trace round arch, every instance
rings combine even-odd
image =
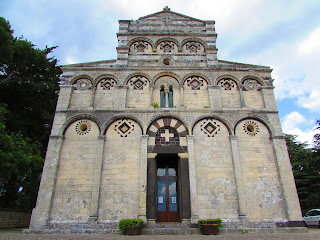
[[[78,75],[74,77],[70,80],[70,85],[74,84],[77,80],[82,79],[87,79],[92,82],[91,83],[93,86],[94,81],[92,77],[88,75],[82,74],[83,75]]]
[[[229,133],[229,135],[232,135],[232,127],[229,121],[226,119],[217,115],[211,114],[207,114],[209,115],[204,115],[198,118],[194,121],[192,125],[192,129],[191,133],[193,134],[194,128],[197,123],[204,119],[208,119],[207,118],[219,120],[220,122],[224,124],[227,129]]]
[[[175,79],[178,82],[179,86],[181,82],[182,82],[180,77],[176,74],[171,72],[162,72],[157,74],[153,77],[152,82],[154,85],[156,81],[161,77],[165,76],[169,76]]]
[[[115,75],[109,74],[104,74],[99,76],[95,79],[95,83],[94,86],[96,87],[98,85],[99,81],[100,81],[105,78],[112,78],[116,83],[117,85],[119,81],[118,79]]]
[[[184,83],[187,79],[188,78],[194,76],[198,76],[204,79],[207,83],[209,86],[211,83],[211,79],[207,76],[203,74],[195,72],[196,73],[190,73],[184,76],[183,79],[182,84],[184,84]]]
[[[145,41],[149,43],[151,45],[152,49],[154,49],[156,45],[154,43],[150,38],[144,37],[139,37],[132,39],[127,43],[127,47],[131,47],[132,44],[138,41]]]
[[[70,125],[79,120],[90,120],[94,122],[98,127],[99,131],[99,135],[101,135],[101,124],[99,120],[93,116],[91,115],[86,114],[82,114],[80,115],[74,116],[67,120],[63,125],[60,130],[60,135],[64,135],[67,130],[68,129]]]
[[[242,117],[236,121],[235,122],[233,130],[233,134],[236,135],[236,128],[241,121],[246,120],[254,120],[258,121],[264,125],[266,125],[264,126],[268,129],[270,136],[270,137],[274,136],[274,130],[271,125],[270,122],[263,118],[259,116],[250,115],[248,116]]]
[[[111,124],[118,120],[125,119],[129,119],[135,121],[139,126],[141,130],[143,136],[143,128],[140,120],[136,117],[132,115],[122,114],[121,115],[117,115],[110,118],[102,127],[102,135],[105,135],[107,131]]]
[[[241,84],[240,83],[239,79],[233,75],[229,74],[223,74],[225,75],[221,75],[218,77],[213,81],[213,85],[218,85],[218,82],[223,79],[225,78],[229,78],[236,82],[236,83],[239,88]]]
[[[188,134],[188,129],[186,125],[178,118],[174,116],[168,115],[162,115],[157,118],[154,118],[152,122],[148,124],[148,126],[146,130],[146,134],[153,137],[156,135],[157,130],[163,127],[171,127],[177,130],[179,136],[182,137],[186,137]]]
[[[152,78],[150,76],[142,72],[135,72],[130,74],[125,78],[125,79],[123,83],[125,85],[127,85],[129,81],[132,77],[138,76],[142,76],[146,78],[147,78],[147,79],[149,82],[150,84],[151,82],[150,78],[151,80]]]
[[[157,40],[155,44],[155,48],[157,48],[160,43],[165,41],[169,41],[174,42],[177,46],[178,50],[180,49],[180,45],[179,41],[173,38],[169,37],[164,37],[166,38],[161,38]]]
[[[204,48],[205,52],[207,50],[208,46],[206,42],[201,39],[197,38],[187,38],[182,41],[180,50],[182,50],[183,46],[188,42],[197,42],[201,44]]]
[[[254,75],[247,75],[243,77],[242,76],[240,83],[241,81],[241,86],[243,83],[243,81],[250,78],[251,79],[253,79],[257,81],[262,85],[260,86],[266,86],[266,84],[262,78],[258,76]]]

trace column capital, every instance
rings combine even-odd
[[[235,135],[230,135],[230,140],[237,140],[237,136]]]
[[[105,140],[106,136],[107,135],[99,135],[98,138],[100,140]]]
[[[141,138],[142,141],[147,141],[149,137],[149,135],[142,135]]]

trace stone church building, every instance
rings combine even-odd
[[[285,141],[281,127],[273,91],[272,71],[269,67],[219,60],[217,56],[215,21],[204,21],[173,12],[167,6],[162,11],[134,20],[119,20],[117,60],[110,60],[62,66],[63,72],[60,84],[60,93],[49,143],[36,207],[33,211],[30,227],[31,231],[58,229],[94,229],[99,232],[115,229],[118,222],[126,218],[141,218],[150,226],[162,222],[176,222],[192,226],[198,219],[221,218],[227,230],[241,227],[254,228],[271,228],[300,226],[302,222],[300,207]]]

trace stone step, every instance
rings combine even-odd
[[[198,234],[200,233],[199,229],[191,228],[154,228],[152,229],[148,228],[144,228],[141,233],[143,234],[150,235],[185,235]]]

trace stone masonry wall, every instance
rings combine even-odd
[[[3,209],[1,210],[0,211],[0,229],[19,228],[28,226],[30,221],[31,213],[13,210],[7,209]]]

